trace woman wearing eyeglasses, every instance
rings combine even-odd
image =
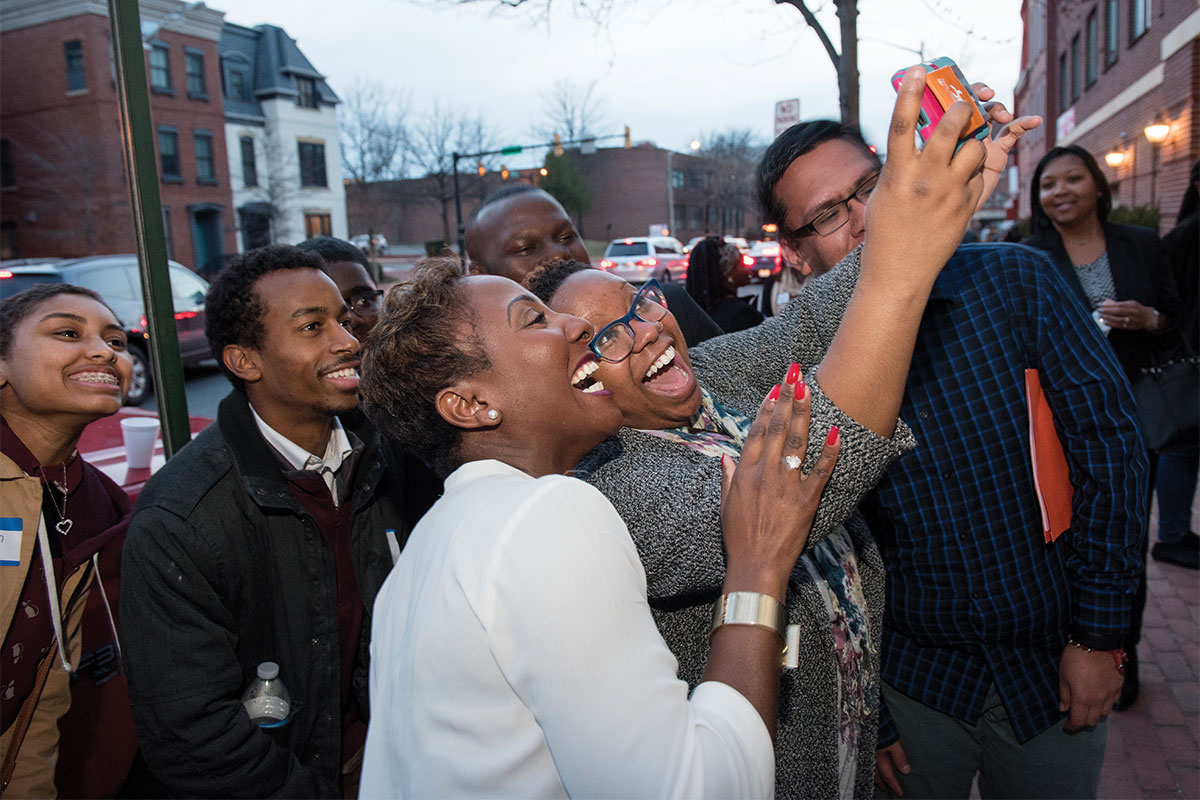
[[[805,554],[795,565],[788,582],[787,613],[794,630],[788,653],[797,668],[783,673],[776,743],[777,797],[871,797],[878,710],[880,630],[884,579],[879,551],[853,508],[893,459],[912,446],[911,434],[896,420],[916,333],[932,283],[958,243],[981,188],[971,166],[981,153],[968,145],[952,157],[954,138],[937,140],[918,154],[903,126],[892,125],[888,162],[870,200],[868,242],[848,258],[861,261],[861,276],[852,292],[839,293],[838,284],[816,284],[776,316],[754,328],[701,343],[690,355],[661,293],[652,283],[639,289],[607,273],[578,264],[550,264],[526,283],[555,310],[585,318],[598,329],[591,347],[600,364],[587,378],[588,386],[613,393],[626,427],[583,458],[574,473],[602,491],[627,523],[646,572],[649,600],[661,633],[679,662],[680,676],[694,685],[709,653],[705,629],[726,570],[721,537],[721,460],[741,453],[755,405],[752,394],[769,390],[779,374],[787,372],[782,392],[796,391],[812,399],[812,442],[842,441],[841,454],[814,521]],[[915,117],[919,94],[900,93],[895,118]],[[943,188],[937,193],[919,192],[921,182]]]
[[[590,346],[594,329],[584,320],[549,310],[523,287],[501,276],[462,276],[458,261],[443,258],[418,271],[414,282],[393,288],[364,360],[361,392],[365,408],[383,432],[424,454],[446,478],[446,493],[417,525],[375,602],[371,642],[372,718],[365,748],[360,797],[771,797],[774,773],[771,749],[783,638],[781,606],[789,572],[801,549],[838,447],[828,445],[809,476],[788,465],[806,445],[808,400],[793,392],[763,402],[741,462],[729,477],[722,515],[729,563],[722,614],[710,623],[713,647],[704,679],[690,698],[647,608],[644,574],[624,523],[597,490],[563,474],[622,423],[611,394],[585,386],[597,362]]]

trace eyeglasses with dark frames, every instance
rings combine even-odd
[[[880,173],[876,172],[869,176],[847,197],[838,201],[830,208],[823,212],[809,223],[794,230],[789,234],[793,238],[803,238],[815,235],[823,236],[828,235],[844,226],[850,220],[850,211],[849,204],[853,199],[865,205],[871,194],[878,184]]]
[[[644,284],[636,294],[627,314],[605,326],[593,338],[589,346],[596,358],[612,363],[620,363],[633,352],[635,334],[629,322],[634,319],[644,322],[657,322],[663,319],[668,311],[666,299],[661,286],[656,280],[652,279]]]

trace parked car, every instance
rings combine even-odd
[[[96,291],[114,311],[125,327],[134,369],[127,404],[139,405],[151,395],[153,384],[149,356],[149,333],[136,255],[110,255],[54,261],[35,265],[0,267],[0,300],[39,283],[71,283]],[[209,284],[180,263],[169,261],[175,322],[183,365],[192,366],[213,357],[204,331],[205,317],[204,303]]]
[[[369,243],[373,241],[376,255],[387,255],[389,244],[385,236],[379,232],[370,237],[366,234],[362,234],[355,236],[350,240],[352,244],[365,253],[370,254],[370,247]]]
[[[611,241],[598,265],[600,269],[609,270],[614,274],[633,283],[643,283],[652,278],[660,282],[675,281],[681,282],[686,279],[688,262],[681,243],[673,237],[630,237]]]

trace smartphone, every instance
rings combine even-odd
[[[956,63],[948,57],[941,57],[920,64],[927,72],[918,130],[923,145],[929,138],[949,107],[959,99],[973,105],[969,131],[959,142],[956,151],[969,139],[985,140],[989,134],[986,111]],[[904,76],[910,66],[896,72],[892,77],[892,85],[897,92]]]

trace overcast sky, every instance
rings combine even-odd
[[[250,26],[266,22],[284,27],[339,94],[357,78],[379,81],[406,94],[415,116],[437,102],[479,115],[494,128],[499,144],[525,144],[544,115],[547,94],[561,78],[583,86],[595,80],[609,133],[620,133],[629,124],[634,139],[682,150],[709,131],[748,127],[765,141],[772,136],[775,102],[800,97],[802,118],[838,117],[836,74],[819,41],[794,7],[767,0],[619,0],[606,26],[579,16],[572,0],[555,0],[549,22],[530,8],[500,9],[490,0],[462,6],[451,0],[209,0],[209,6],[225,9],[227,21]],[[894,94],[888,81],[894,71],[918,61],[915,51],[923,47],[926,58],[947,55],[955,59],[970,80],[988,82],[1009,106],[1018,74],[1021,42],[1020,0],[963,3],[958,0],[860,0],[859,48],[862,124],[867,138],[883,147]],[[809,2],[836,44],[838,26],[831,0]]]

